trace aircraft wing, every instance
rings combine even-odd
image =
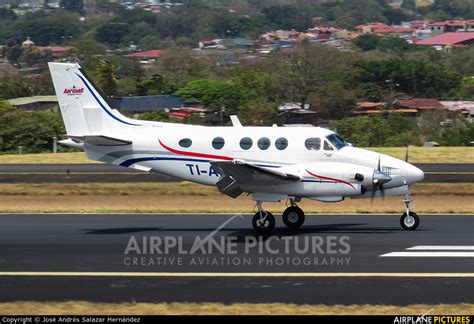
[[[222,176],[216,184],[220,191],[234,198],[241,194],[240,184],[259,184],[263,185],[284,183],[300,181],[301,180],[300,176],[275,170],[270,169],[241,161],[232,161],[225,161],[211,162],[211,164]]]

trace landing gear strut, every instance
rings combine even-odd
[[[253,217],[252,222],[253,228],[260,233],[265,234],[269,233],[274,229],[275,225],[275,217],[269,212],[264,210],[261,204],[261,201],[257,201],[256,205],[258,209],[258,210]]]
[[[291,199],[291,205],[284,210],[282,217],[283,221],[286,226],[291,229],[295,229],[298,228],[303,225],[303,224],[305,220],[305,215],[302,209],[297,206],[295,202]]]
[[[415,230],[419,225],[420,221],[418,215],[414,212],[413,212],[411,207],[412,203],[411,194],[410,189],[406,195],[405,193],[405,197],[404,202],[406,206],[406,212],[402,214],[400,221],[402,227],[406,230]]]

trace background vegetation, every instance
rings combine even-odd
[[[330,2],[313,0],[279,1],[226,0],[218,1],[193,0],[183,6],[169,9],[156,14],[139,9],[128,10],[116,3],[100,0],[93,11],[84,7],[81,1],[61,1],[63,10],[41,11],[17,16],[11,9],[0,9],[0,57],[18,67],[21,72],[0,75],[0,101],[18,97],[54,94],[46,63],[53,59],[50,53],[39,53],[30,48],[22,48],[21,44],[28,36],[38,45],[59,45],[75,47],[81,64],[106,94],[114,96],[169,94],[181,95],[185,100],[198,100],[211,111],[203,120],[194,117],[184,122],[216,125],[229,122],[228,115],[237,114],[246,125],[269,125],[283,122],[284,116],[277,107],[286,102],[309,104],[319,112],[319,123],[335,128],[347,139],[361,146],[387,146],[422,143],[428,140],[438,141],[442,145],[468,145],[474,138],[473,126],[466,123],[457,116],[446,112],[425,113],[418,123],[393,115],[389,109],[379,116],[351,117],[349,113],[358,101],[383,101],[389,104],[400,98],[415,97],[451,100],[474,100],[474,47],[445,52],[410,44],[400,39],[364,35],[343,50],[327,46],[303,44],[291,51],[274,51],[265,59],[242,60],[237,64],[223,64],[222,53],[203,54],[192,50],[200,40],[214,38],[248,37],[254,39],[260,34],[275,29],[294,29],[303,31],[318,24],[353,29],[359,24],[371,21],[381,21],[389,24],[417,18],[442,19],[461,18],[474,19],[474,4],[468,0],[436,0],[431,7],[417,8],[406,1],[401,10],[393,9],[382,0],[346,0]],[[0,143],[2,152],[15,152],[21,145],[27,153],[50,149],[53,136],[61,136],[64,131],[58,112],[48,111],[33,114],[15,111],[6,103],[0,103]],[[137,62],[124,57],[132,48],[163,49],[161,57],[145,69]],[[168,121],[167,114],[150,112],[138,118]],[[25,77],[29,70],[35,70],[35,76]]]

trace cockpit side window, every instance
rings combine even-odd
[[[328,141],[339,150],[340,149],[346,146],[348,146],[348,144],[343,138],[336,134],[332,134],[328,136],[327,137]]]
[[[305,146],[307,150],[319,150],[321,146],[321,139],[319,138],[307,138],[305,142]]]
[[[325,140],[324,143],[324,150],[334,150],[332,146],[328,143],[329,142]]]

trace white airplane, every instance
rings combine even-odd
[[[251,194],[258,210],[251,221],[254,229],[262,233],[269,233],[275,226],[275,217],[262,207],[262,202],[274,202],[286,200],[289,206],[283,213],[283,222],[290,229],[298,228],[305,222],[305,213],[296,204],[304,198],[327,202],[338,202],[348,198],[368,198],[399,195],[403,195],[406,209],[400,220],[402,228],[413,231],[419,224],[419,218],[411,207],[410,185],[423,180],[425,174],[415,166],[393,157],[354,147],[332,131],[318,127],[243,127],[236,116],[231,117],[233,126],[213,127],[135,120],[123,116],[108,103],[107,99],[87,76],[78,64],[68,63],[48,63],[68,137],[60,143],[68,146],[83,149],[89,159],[140,170],[159,173],[201,184],[215,186],[223,193],[234,198],[244,193]]]

